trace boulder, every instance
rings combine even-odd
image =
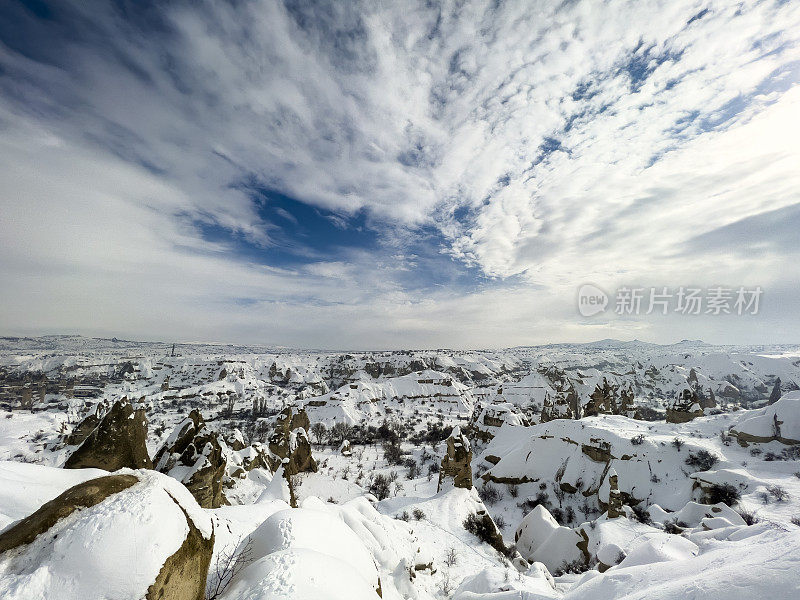
[[[468,489],[473,487],[471,462],[472,458],[472,453],[469,441],[461,432],[460,427],[456,426],[446,441],[446,452],[441,462],[437,491],[441,491],[447,479],[452,479],[454,487]]]
[[[133,406],[125,399],[115,403],[81,444],[66,460],[63,468],[96,468],[113,471],[123,468],[152,468],[152,464],[146,448],[147,428],[147,420],[143,409],[134,410]]]
[[[6,600],[25,600],[35,597],[65,600],[99,600],[105,598],[143,598],[147,600],[202,600],[205,596],[205,580],[213,550],[213,530],[210,517],[202,511],[186,490],[175,481],[152,471],[125,471],[86,481],[70,488],[0,534],[0,595]]]
[[[340,455],[350,457],[352,453],[350,441],[345,439],[342,443],[339,449]]]
[[[559,525],[546,508],[540,504],[533,508],[523,519],[517,529],[515,535],[515,540],[516,546],[521,555],[527,559],[531,557],[537,548],[542,545],[553,532],[558,529]]]
[[[216,508],[228,503],[222,489],[223,479],[226,469],[226,460],[217,433],[210,431],[198,410],[193,410],[172,432],[163,446],[159,449],[154,458],[155,469],[176,478],[184,484],[203,508]]]
[[[544,506],[538,505],[523,519],[515,534],[516,549],[524,559],[530,562],[542,562],[551,572],[559,569],[563,564],[583,560],[584,555],[578,544],[581,542],[581,536],[575,531],[567,527],[559,525]]]

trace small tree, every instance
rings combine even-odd
[[[316,422],[310,427],[310,432],[316,440],[318,445],[320,446],[323,444],[325,437],[327,433],[327,429],[325,425],[321,422]]]
[[[374,495],[379,501],[389,497],[390,493],[390,480],[386,475],[379,473],[374,478],[369,486],[368,491]]]
[[[332,427],[330,431],[329,438],[330,442],[335,445],[339,445],[350,436],[352,428],[344,422],[337,422]]]
[[[400,465],[403,461],[403,453],[399,441],[391,441],[384,445],[384,457],[389,464],[394,465]]]

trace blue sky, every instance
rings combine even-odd
[[[6,291],[0,331],[11,334],[66,332],[150,338],[214,340],[331,348],[400,347],[490,347],[619,337],[664,342],[701,337],[717,342],[796,341],[800,326],[796,232],[800,224],[800,5],[781,1],[496,2],[127,2],[15,0],[0,6],[0,281]],[[586,281],[601,286],[761,285],[765,290],[762,314],[751,318],[581,318],[575,309],[575,290]]]

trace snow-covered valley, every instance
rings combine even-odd
[[[348,599],[491,600],[659,598],[800,598],[800,346],[726,347],[688,341],[669,346],[607,340],[593,344],[526,347],[495,351],[320,352],[197,344],[166,344],[57,336],[38,338],[0,338],[0,597],[6,599]]]

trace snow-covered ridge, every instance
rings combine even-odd
[[[609,341],[485,352],[424,351],[341,353],[187,345],[153,344],[58,338],[1,342],[0,356],[0,592],[11,599],[141,597],[164,586],[173,563],[190,558],[180,548],[198,547],[196,557],[210,560],[208,585],[220,587],[214,565],[231,557],[247,557],[215,597],[219,600],[294,599],[490,600],[615,598],[636,595],[664,599],[688,597],[701,585],[707,598],[796,597],[800,525],[800,401],[797,348],[722,348],[691,341],[669,346]],[[127,444],[121,425],[104,440],[89,436],[115,403],[134,408],[139,418],[127,423],[157,472],[122,469],[114,475],[136,475],[138,482],[64,518],[23,548],[3,553],[4,535],[63,493],[109,474],[98,468],[64,469],[68,458],[92,443],[92,461],[107,445]],[[680,410],[682,401],[698,405],[666,423],[663,409]],[[98,575],[69,579],[89,564]],[[152,547],[143,548],[138,532],[146,532]],[[127,572],[144,551],[134,578]],[[755,570],[767,572],[770,581],[761,581]],[[575,419],[600,407],[600,415]]]

